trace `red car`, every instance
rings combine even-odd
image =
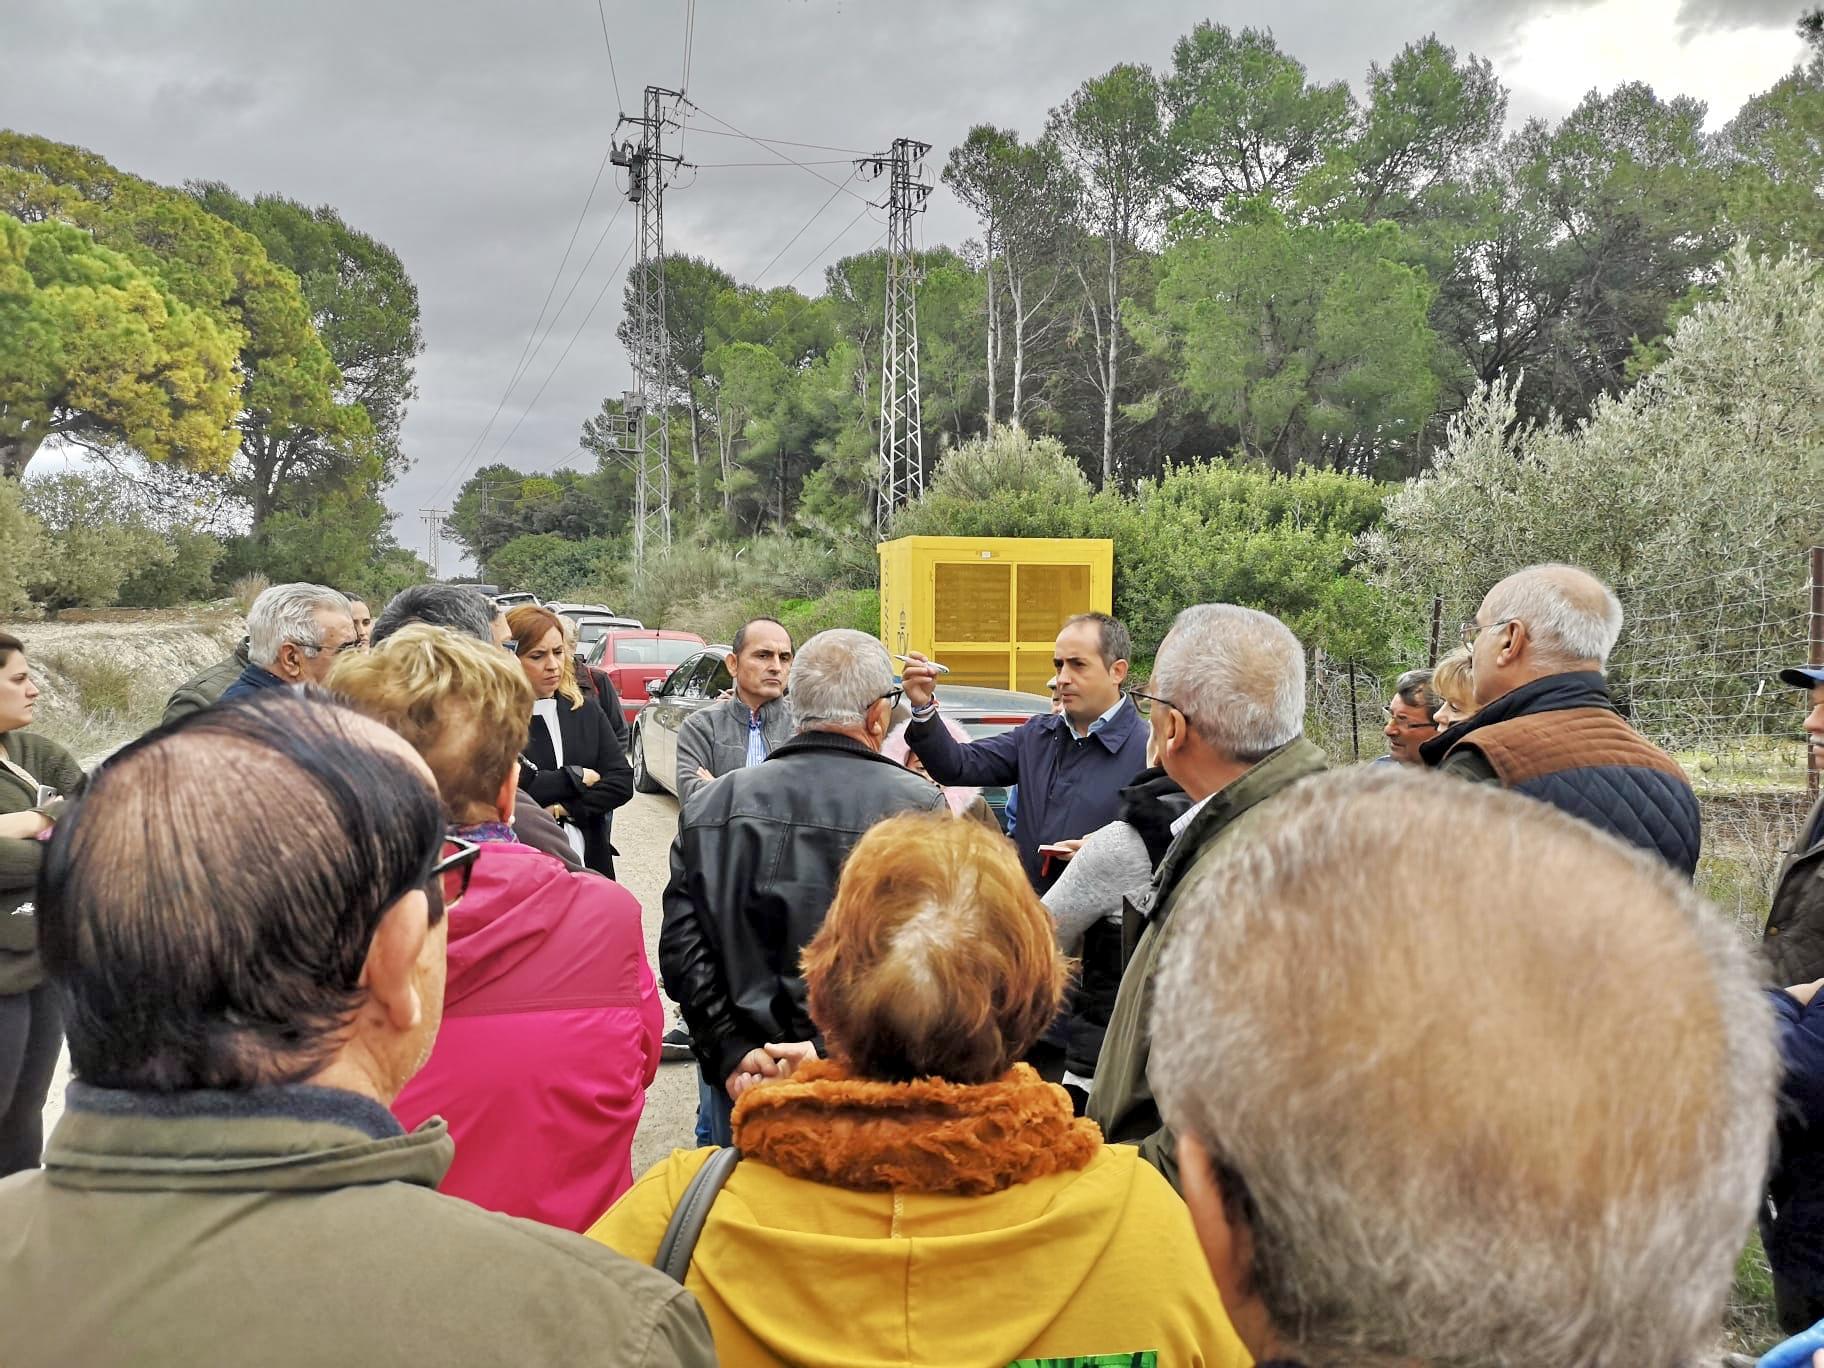
[[[690,632],[649,629],[610,628],[590,647],[585,657],[587,663],[606,672],[611,678],[620,697],[625,718],[630,725],[649,700],[648,681],[663,681],[678,664],[705,646],[703,638]]]

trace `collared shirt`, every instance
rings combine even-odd
[[[1118,695],[1115,703],[1089,725],[1086,731],[1079,735],[1066,717],[1066,726],[1077,739],[1084,739],[1098,731],[1111,721],[1120,710],[1126,699],[1126,695]]]
[[[1216,795],[1212,793],[1199,800],[1170,823],[1170,829],[1174,837],[1178,836],[1192,822],[1207,803]]]
[[[748,728],[745,766],[750,767],[763,763],[768,754],[759,712],[750,709]]]

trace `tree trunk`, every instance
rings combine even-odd
[[[1023,279],[1009,271],[1007,288],[1013,308],[1013,344],[1014,350],[1011,379],[1010,425],[1017,430],[1022,424],[1024,361],[1025,342],[1024,285]]]
[[[690,444],[692,467],[692,504],[693,514],[700,518],[701,514],[701,459],[699,429],[699,416],[695,398],[693,393],[688,400],[688,408],[690,427]]]
[[[44,433],[21,433],[0,436],[0,476],[16,482],[22,482],[26,469],[44,441]]]
[[[721,395],[718,390],[716,404],[717,435],[723,512],[725,518],[732,518],[732,501],[729,488],[731,472],[731,459],[732,441],[728,432],[728,424],[723,412]]]
[[[1103,488],[1113,488],[1115,476],[1113,435],[1120,329],[1117,246],[1111,234],[1109,245],[1108,276],[1108,301],[1109,305],[1104,395]]]
[[[999,312],[995,296],[993,265],[992,235],[990,235],[985,262],[985,301],[987,313],[986,346],[986,415],[988,428],[991,432],[997,419],[997,366],[999,347]]]

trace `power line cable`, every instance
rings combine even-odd
[[[617,114],[625,108],[618,85],[618,74],[615,68],[610,37],[602,0],[597,0],[598,13],[607,54],[615,93]]]
[[[791,237],[753,278],[754,287],[758,289],[768,273],[780,259],[799,239],[834,201],[843,187],[839,186],[818,208],[812,215]]]
[[[876,155],[867,150],[773,138],[759,137],[737,132],[729,132],[716,129],[699,128],[695,130],[700,136],[737,137],[752,142],[796,147],[811,150],[820,150],[851,154],[860,157]]]
[[[727,128],[772,155],[801,168],[809,175],[866,203],[865,197],[845,184],[838,183],[810,166],[747,134],[719,116],[684,98],[683,102],[693,109]]]
[[[597,295],[560,355],[512,427],[492,453],[489,464],[497,462],[525,420],[536,406],[592,318],[594,313],[618,277],[620,269],[633,249],[634,241],[630,239],[620,258],[610,272]]]

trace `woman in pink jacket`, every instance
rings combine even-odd
[[[433,626],[403,628],[369,653],[344,657],[329,682],[351,705],[394,728],[418,749],[437,778],[454,834],[481,844],[467,889],[451,908],[443,1021],[431,1057],[394,1102],[393,1113],[409,1128],[436,1114],[447,1120],[457,1154],[440,1190],[493,1210],[581,1231],[631,1185],[631,1143],[658,1060],[663,1015],[644,947],[640,906],[624,887],[519,844],[511,826],[519,760],[532,709],[532,694],[516,661],[497,649]]]

